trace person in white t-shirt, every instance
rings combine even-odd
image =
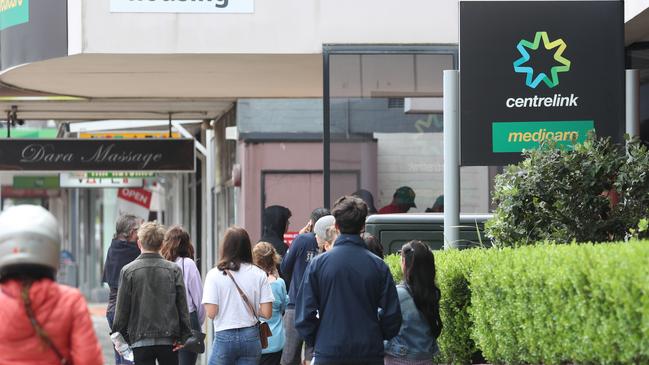
[[[268,319],[272,316],[272,305],[274,298],[266,273],[252,263],[252,249],[250,239],[245,229],[238,227],[230,227],[225,233],[222,244],[221,259],[216,267],[208,272],[205,280],[202,303],[204,304],[207,316],[212,319],[215,333],[212,351],[208,365],[257,365],[261,356],[261,344],[259,336],[258,321],[257,317]],[[245,294],[246,299],[240,294],[239,289]]]

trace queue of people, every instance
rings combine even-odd
[[[155,222],[145,222],[132,215],[120,216],[116,223],[116,232],[108,252],[103,278],[110,288],[107,318],[112,333],[121,336],[129,352],[115,351],[115,364],[195,365],[197,352],[184,347],[188,340],[200,333],[206,316],[214,323],[214,337],[208,361],[209,365],[234,364],[430,364],[438,348],[436,340],[442,329],[439,311],[440,292],[435,283],[435,263],[432,251],[420,241],[407,242],[400,251],[404,282],[396,284],[382,257],[382,248],[378,239],[362,232],[369,209],[363,200],[355,196],[345,196],[338,200],[331,211],[321,208],[316,209],[289,248],[278,250],[279,238],[287,229],[291,211],[276,205],[265,214],[269,223],[262,240],[253,246],[246,229],[232,226],[224,233],[218,265],[206,274],[204,285],[194,258],[194,249],[188,232],[180,226],[166,228]],[[0,319],[10,315],[24,319],[4,328],[7,351],[0,351],[0,363],[28,364],[30,359],[38,358],[44,364],[78,363],[102,364],[101,353],[83,297],[78,290],[58,285],[53,281],[58,265],[60,241],[56,219],[42,207],[18,206],[0,214]],[[25,338],[25,333],[35,334],[26,345],[17,346],[10,339]],[[52,311],[42,308],[59,302]]]

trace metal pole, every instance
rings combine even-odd
[[[456,248],[459,242],[460,188],[460,184],[459,177],[460,173],[459,166],[459,70],[443,70],[443,134],[444,156],[444,230],[445,248]]]
[[[635,69],[630,69],[625,71],[626,87],[626,127],[625,132],[632,137],[640,135],[639,99],[640,91],[639,70]]]
[[[331,121],[330,114],[330,83],[329,54],[326,50],[323,53],[323,188],[324,186],[323,206],[327,208],[331,208],[331,182],[330,159],[330,145],[331,141],[330,126]]]
[[[214,229],[216,224],[216,220],[214,216],[215,198],[215,162],[216,155],[214,130],[208,128],[205,133],[207,148],[207,152],[205,157],[204,182],[203,198],[206,203],[203,210],[205,218],[204,227],[206,227],[206,238],[203,243],[204,250],[203,265],[203,276],[205,277],[208,270],[214,267],[216,247],[216,240],[214,236]],[[207,334],[206,343],[211,344],[213,341],[213,325],[212,321],[208,320],[206,334]],[[208,360],[211,346],[208,346],[208,351],[204,354],[203,358]]]

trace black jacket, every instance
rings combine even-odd
[[[125,265],[135,260],[140,254],[140,250],[136,243],[117,239],[113,239],[109,248],[107,255],[102,278],[102,282],[107,282],[110,288],[118,288],[120,272]]]
[[[166,260],[157,253],[142,253],[137,259],[123,268],[120,275],[120,286],[118,290],[116,309],[112,330],[121,333],[130,345],[144,338],[161,338],[170,337],[183,344],[191,334],[190,322],[183,278],[180,267],[174,263]]]

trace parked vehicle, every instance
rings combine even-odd
[[[379,214],[369,216],[366,221],[365,231],[377,237],[382,244],[385,255],[397,252],[403,244],[411,240],[421,240],[435,250],[444,249],[444,218],[442,213],[403,213],[401,214]],[[491,242],[484,234],[484,222],[493,216],[490,214],[460,214],[460,240],[454,244],[459,248],[467,248],[479,246],[491,246]]]

